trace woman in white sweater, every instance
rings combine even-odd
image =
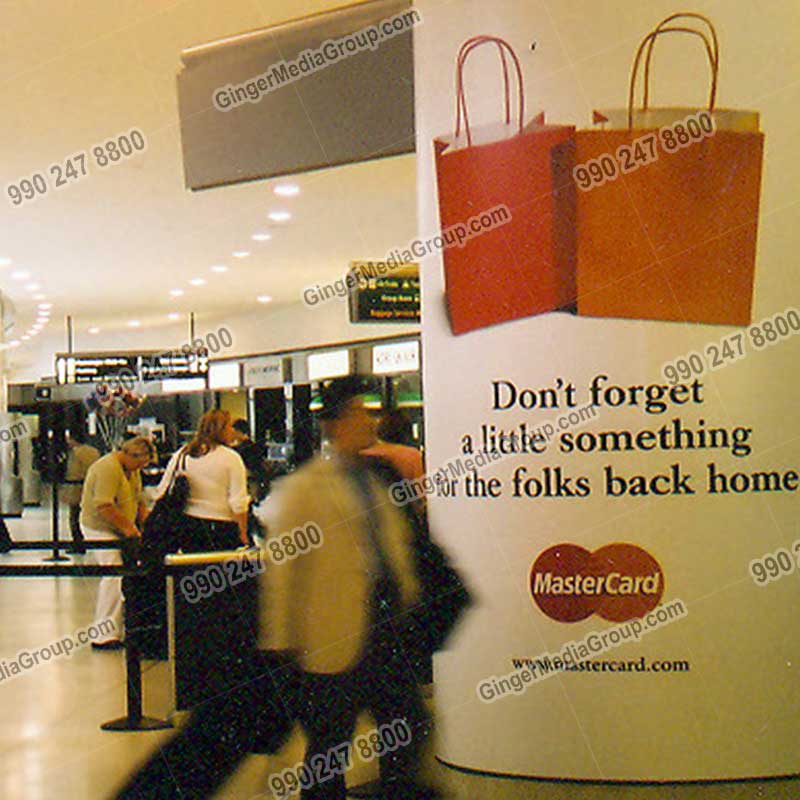
[[[247,479],[245,466],[240,456],[227,445],[236,440],[229,412],[216,409],[203,414],[195,438],[172,456],[156,494],[159,499],[167,490],[176,471],[187,476],[190,490],[181,528],[176,537],[179,549],[185,552],[196,552],[226,550],[249,544],[247,533],[247,516],[250,500],[247,491]]]

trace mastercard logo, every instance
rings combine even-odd
[[[638,546],[627,543],[614,543],[591,552],[578,545],[565,543],[553,546],[540,554],[533,564],[530,576],[530,589],[534,601],[541,611],[553,620],[567,623],[580,621],[596,614],[607,621],[620,622],[642,617],[657,607],[664,593],[664,578],[662,569],[654,557]]]

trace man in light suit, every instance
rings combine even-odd
[[[412,549],[413,532],[406,515],[391,502],[386,487],[368,471],[359,453],[375,440],[375,422],[362,403],[365,387],[359,378],[353,377],[334,380],[322,389],[321,425],[332,452],[315,458],[277,484],[271,497],[266,558],[267,568],[262,576],[261,649],[281,652],[294,660],[302,672],[303,700],[296,712],[309,738],[305,761],[311,775],[318,775],[320,758],[351,741],[359,711],[370,711],[378,727],[403,719],[411,732],[411,742],[380,758],[382,792],[387,800],[410,800],[435,796],[415,782],[420,753],[428,730],[428,720],[411,665],[407,659],[391,621],[417,601],[419,591]],[[322,545],[293,556],[280,550],[282,537],[313,522],[322,533]],[[337,774],[302,790],[301,800],[345,800],[345,776]]]

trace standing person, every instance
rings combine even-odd
[[[104,456],[89,467],[83,487],[80,523],[90,538],[117,540],[140,537],[140,528],[147,516],[147,509],[144,503],[140,470],[155,458],[155,449],[151,441],[144,437],[135,437],[124,442],[119,449]],[[96,622],[111,618],[117,635],[103,641],[92,642],[92,648],[102,650],[122,648],[123,614],[123,601],[120,577],[103,577],[100,582],[95,613]],[[93,554],[97,563],[103,565],[122,565],[122,555],[119,549],[97,549]]]
[[[362,451],[363,456],[382,458],[389,462],[402,477],[410,481],[415,481],[423,477],[424,471],[422,455],[418,449],[408,444],[411,440],[411,424],[406,415],[398,409],[383,414],[377,426],[375,441]]]
[[[90,466],[101,457],[99,451],[87,443],[84,435],[79,432],[71,432],[66,439],[69,452],[65,480],[69,482],[62,487],[61,501],[69,506],[69,520],[73,543],[73,553],[78,554],[86,554],[83,532],[80,525],[82,487]]]
[[[267,479],[264,448],[260,446],[250,437],[249,426],[247,420],[239,418],[233,422],[232,426],[237,436],[237,440],[233,448],[241,457],[247,469],[248,491],[254,502],[259,502],[263,497],[263,492]]]
[[[302,698],[297,713],[308,737],[305,764],[311,775],[330,750],[351,740],[359,711],[370,711],[378,726],[403,720],[412,737],[409,744],[380,757],[382,796],[388,800],[415,800],[436,795],[416,782],[417,765],[428,730],[428,720],[415,677],[392,628],[392,617],[415,604],[419,591],[412,549],[413,531],[404,513],[391,502],[386,486],[368,471],[359,453],[375,441],[375,423],[363,404],[364,385],[361,380],[353,376],[334,380],[322,389],[322,432],[331,444],[330,456],[318,456],[278,483],[272,494],[274,514],[267,521],[271,534],[266,543],[266,568],[262,580],[260,647],[293,659],[301,672]],[[322,533],[322,545],[292,557],[282,543],[287,534],[313,523]],[[301,800],[343,800],[347,796],[342,772],[301,792]]]
[[[156,492],[156,500],[168,490],[173,475],[177,469],[189,479],[189,495],[175,546],[185,553],[230,550],[249,545],[247,526],[249,502],[246,469],[241,457],[231,447],[237,436],[232,426],[229,412],[217,409],[205,413],[200,421],[197,432],[191,442],[173,455]]]

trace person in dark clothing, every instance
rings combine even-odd
[[[239,440],[232,447],[241,457],[247,470],[248,480],[248,490],[251,497],[256,503],[263,499],[267,478],[264,449],[250,438],[249,426],[246,420],[239,418],[231,424]]]

